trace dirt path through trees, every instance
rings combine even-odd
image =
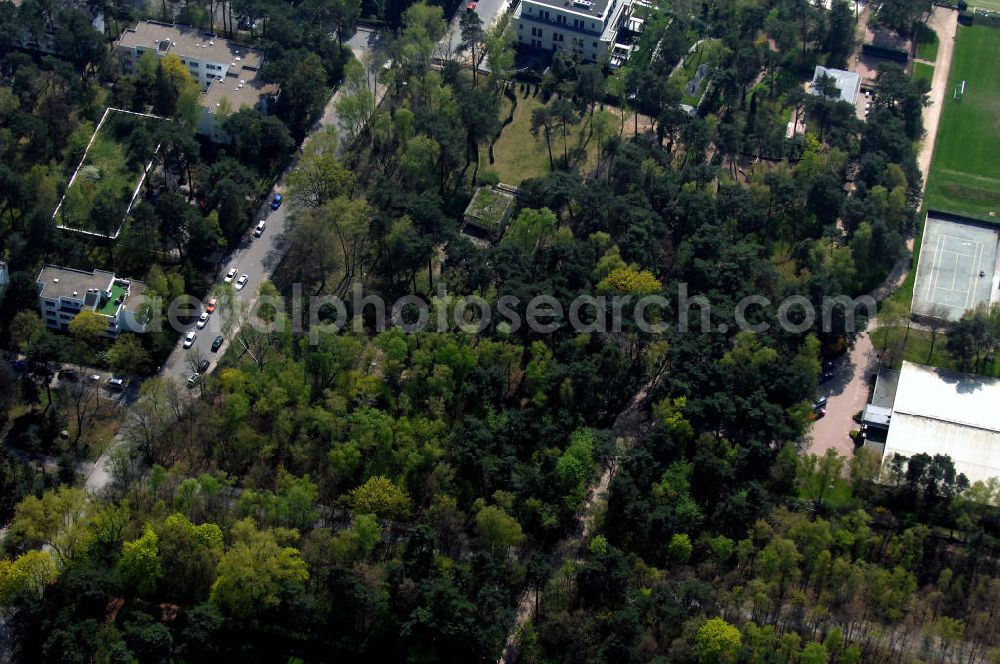
[[[652,422],[645,408],[652,390],[658,382],[654,379],[642,386],[616,418],[612,430],[619,452],[603,469],[600,475],[591,485],[578,513],[574,530],[556,545],[550,558],[553,570],[557,570],[565,560],[579,560],[581,546],[593,533],[595,523],[594,510],[607,496],[611,481],[623,457],[652,428]],[[514,623],[510,631],[497,664],[512,664],[517,661],[519,654],[519,642],[522,628],[532,618],[537,599],[537,594],[542,589],[528,587],[522,595],[518,603]]]

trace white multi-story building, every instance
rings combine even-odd
[[[536,49],[552,50],[566,48],[582,60],[596,62],[612,57],[620,29],[626,28],[631,6],[631,0],[522,0],[515,12],[514,16],[519,44]]]
[[[40,314],[47,327],[55,330],[66,331],[70,323],[81,311],[88,310],[93,311],[106,318],[108,326],[105,335],[112,338],[117,337],[122,331],[143,332],[148,330],[148,322],[143,322],[147,315],[143,308],[144,282],[117,277],[111,272],[96,270],[90,272],[69,268],[45,265],[40,272],[36,281],[38,287]]]
[[[231,112],[244,107],[253,107],[267,114],[271,100],[277,96],[279,89],[277,85],[264,83],[257,78],[263,62],[262,51],[209,35],[193,27],[152,21],[143,21],[121,33],[115,50],[125,74],[136,74],[139,59],[148,51],[161,58],[173,53],[187,67],[193,79],[201,85],[203,93],[201,100],[202,113],[199,119],[198,132],[218,142],[227,140],[220,130],[217,114],[224,108],[223,99]]]

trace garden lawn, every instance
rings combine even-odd
[[[525,94],[517,90],[518,103],[511,123],[504,128],[493,149],[495,163],[489,164],[488,149],[484,146],[480,152],[480,168],[495,171],[501,183],[517,186],[525,179],[543,176],[551,170],[546,142],[542,131],[536,136],[531,133],[531,120],[533,111],[543,106],[541,94]],[[573,166],[581,167],[585,175],[596,163],[597,147],[595,138],[586,139],[589,133],[585,114],[581,121],[567,129],[567,144]],[[553,157],[558,165],[564,154],[562,131],[555,131],[550,137]],[[585,151],[585,157],[580,165],[580,155],[573,156],[574,150],[578,150],[582,144]],[[616,122],[612,128],[616,134],[619,126]],[[505,107],[501,114],[502,120],[508,111]]]
[[[711,71],[718,66],[721,60],[722,53],[725,48],[721,41],[713,39],[705,41],[696,48],[694,52],[686,55],[684,63],[678,71],[670,77],[670,83],[678,86],[682,95],[682,102],[694,106],[698,104],[711,78]],[[685,88],[686,84],[694,78],[698,68],[702,64],[709,64],[709,73],[701,82],[696,95],[688,95]]]
[[[933,64],[936,60],[939,42],[938,37],[935,31],[924,24],[918,22],[917,35],[917,50],[916,55],[917,59],[925,60]]]
[[[67,227],[112,236],[118,231],[126,213],[134,191],[141,179],[146,165],[155,154],[156,142],[155,129],[160,120],[115,111],[111,111],[96,133],[73,180],[68,186],[58,214],[58,223]]]
[[[956,371],[960,369],[959,364],[946,349],[947,340],[945,328],[939,331],[934,342],[932,352],[931,343],[932,333],[928,330],[911,327],[908,332],[904,324],[877,327],[870,335],[873,348],[882,354],[887,368],[899,369],[904,360],[920,364]],[[1000,376],[1000,357],[985,368],[982,374],[995,377]]]
[[[933,158],[925,199],[925,207],[990,220],[997,220],[1000,213],[1000,152],[1000,68],[991,65],[1000,58],[1000,29],[982,25],[966,26],[960,25]],[[954,99],[955,88],[966,80],[966,91],[961,101]]]
[[[932,82],[934,74],[934,67],[925,63],[918,62],[914,64],[912,76],[915,79],[923,79],[930,83]]]

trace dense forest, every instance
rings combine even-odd
[[[195,138],[185,115],[185,81],[153,62],[131,78],[115,72],[100,34],[89,51],[40,55],[12,42],[0,47],[0,150],[4,154],[0,246],[12,274],[0,310],[0,341],[36,366],[83,357],[148,375],[177,339],[171,331],[109,343],[78,331],[56,336],[37,321],[34,276],[44,261],[87,263],[139,276],[164,297],[207,292],[219,253],[234,245],[338,81],[346,130],[313,134],[286,180],[291,216],[281,244],[284,258],[260,292],[292,303],[295,293],[346,297],[355,283],[388,300],[419,294],[445,330],[379,329],[372,307],[348,312],[356,324],[318,334],[330,311],[307,311],[315,329],[298,329],[280,309],[259,312],[272,325],[242,332],[241,345],[193,390],[153,374],[122,416],[107,493],[93,497],[80,487],[71,464],[87,450],[59,438],[75,411],[53,408],[35,369],[20,375],[0,364],[0,424],[11,416],[0,460],[0,516],[9,523],[0,570],[0,604],[16,661],[316,661],[495,662],[526,604],[531,615],[515,633],[521,662],[986,662],[1000,659],[997,485],[970,485],[946,457],[915,457],[879,480],[879,458],[803,455],[823,360],[846,351],[858,331],[837,308],[831,328],[791,313],[800,330],[782,329],[778,304],[796,295],[820,311],[824,298],[868,293],[887,278],[915,224],[921,177],[914,157],[928,85],[893,66],[882,68],[867,123],[847,104],[802,92],[816,65],[843,66],[855,46],[854,8],[839,0],[829,9],[791,1],[677,3],[653,11],[633,59],[618,72],[557,54],[544,74],[518,73],[509,32],[462,19],[462,45],[489,58],[489,75],[434,56],[447,27],[442,6],[307,2],[231,3],[228,16],[261,18],[248,35],[268,52],[268,76],[283,86],[276,116],[240,109],[225,122],[234,141],[220,148]],[[107,104],[175,117],[154,139],[164,145],[163,182],[135,211],[118,242],[71,242],[50,223],[65,171]],[[531,136],[544,147],[545,174],[518,182],[512,213],[499,241],[484,244],[461,233],[463,212],[477,186],[497,183],[494,149],[516,105],[531,99]],[[617,327],[573,328],[562,314],[548,331],[461,316],[466,295],[495,306],[506,297],[521,320],[532,297],[546,295],[566,313],[580,297],[663,295],[646,317],[673,323],[654,333],[634,325],[628,303]],[[721,40],[707,91],[690,114],[670,73],[697,40]],[[354,61],[339,39],[361,14],[390,27],[379,47]],[[41,3],[0,4],[6,33],[54,19]],[[769,329],[754,334],[731,325],[739,302],[749,295],[768,299],[749,314]],[[23,462],[25,450],[66,457],[53,473]],[[182,7],[193,22],[214,21],[215,5]],[[682,307],[681,291],[702,296],[709,307]],[[589,488],[610,476],[606,499],[592,500]],[[125,23],[134,10],[114,6],[115,19]]]

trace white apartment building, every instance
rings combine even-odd
[[[239,45],[204,33],[199,29],[188,26],[150,21],[143,21],[122,33],[115,49],[125,74],[136,74],[139,59],[148,51],[161,58],[169,54],[175,54],[202,88],[203,94],[201,100],[202,113],[199,119],[198,132],[217,142],[224,142],[228,140],[219,129],[218,111],[223,108],[222,99],[227,100],[230,111],[236,111],[243,107],[253,107],[267,114],[270,102],[279,92],[278,86],[260,81],[258,75],[263,62],[263,54],[260,50]]]
[[[71,268],[45,265],[35,281],[38,287],[40,315],[48,328],[66,332],[71,321],[83,310],[94,311],[107,319],[108,327],[105,335],[114,339],[122,331],[143,332],[148,331],[148,323],[141,322],[142,315],[139,310],[143,303],[144,284],[140,281],[116,277],[113,273],[101,270],[87,272]]]
[[[616,44],[621,29],[627,29],[632,0],[522,0],[514,14],[518,43],[531,48],[547,50],[565,48],[581,59],[592,62],[599,62],[620,51]],[[611,62],[613,66],[622,62]]]

